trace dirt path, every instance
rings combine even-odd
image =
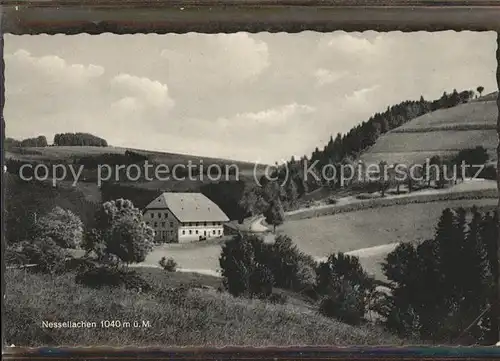
[[[259,216],[258,218],[254,219],[250,225],[250,231],[254,233],[263,233],[268,232],[271,230],[270,229],[262,223],[265,221],[265,217],[263,216]]]
[[[358,199],[354,196],[349,196],[338,198],[337,203],[333,205],[325,204],[301,208],[296,210],[285,212],[285,216],[309,212],[316,210],[327,209],[353,204],[359,204],[371,202],[378,200],[403,199],[418,196],[422,196],[437,195],[458,192],[465,192],[478,191],[478,192],[497,189],[496,181],[483,179],[467,179],[463,182],[448,188],[438,189],[424,189],[415,191],[410,193],[394,194],[386,194],[386,196],[382,198],[364,199]]]

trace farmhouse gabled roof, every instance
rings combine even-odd
[[[213,222],[227,222],[229,220],[225,213],[211,200],[201,193],[188,193],[166,192],[156,198],[146,206],[146,210],[151,209],[164,209],[168,208],[180,222],[202,222],[206,221]]]

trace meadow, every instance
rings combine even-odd
[[[162,269],[142,270],[142,276],[153,285],[153,291],[140,292],[117,288],[104,287],[99,289],[88,288],[76,283],[72,273],[55,276],[31,273],[23,270],[7,270],[5,274],[7,292],[4,303],[5,327],[4,341],[9,345],[24,346],[91,346],[95,345],[118,346],[128,345],[141,346],[238,346],[345,345],[400,345],[402,341],[374,326],[350,326],[322,316],[299,300],[284,305],[270,303],[265,301],[236,298],[215,288],[221,281],[209,276],[195,276],[179,273],[166,274]],[[42,321],[54,322],[75,321],[96,322],[97,328],[42,328]],[[127,322],[149,323],[149,327],[100,327],[100,321]]]
[[[496,132],[496,122],[498,114],[498,109],[495,98],[497,93],[476,100],[450,108],[437,110],[420,116],[401,126],[380,136],[376,143],[359,158],[368,163],[377,163],[383,160],[389,163],[403,163],[408,164],[421,163],[435,155],[443,157],[448,157],[463,149],[473,148],[477,146],[482,146],[488,150],[492,159],[496,158],[495,150],[498,143],[498,138]]]
[[[241,173],[252,174],[255,164],[251,162],[240,161],[218,158],[165,152],[110,146],[106,147],[90,146],[49,146],[47,147],[28,147],[20,149],[16,149],[6,152],[6,157],[22,160],[31,161],[66,161],[81,157],[97,156],[101,156],[109,154],[125,155],[126,150],[132,151],[147,157],[150,163],[159,164],[163,164],[171,167],[177,164],[186,164],[189,160],[194,165],[202,164],[206,167],[211,164],[230,165],[236,165]]]
[[[287,221],[282,226],[278,227],[278,231],[289,235],[303,251],[311,255],[319,257],[325,256],[332,252],[347,252],[389,243],[424,240],[432,236],[438,219],[445,208],[468,207],[476,206],[493,207],[499,203],[497,199],[482,199],[480,200],[457,200],[444,202],[426,203],[418,203],[369,209],[313,218]]]
[[[447,109],[440,109],[433,112],[425,114],[397,128],[396,132],[413,129],[432,128],[434,129],[469,126],[474,127],[480,126],[487,127],[496,125],[495,121],[498,113],[498,108],[496,104],[496,99],[483,97],[482,100],[476,100]]]
[[[497,143],[496,132],[493,128],[488,130],[438,130],[426,132],[400,132],[388,133],[380,137],[375,145],[371,148],[369,152],[377,153],[394,152],[418,152],[424,150],[425,152],[440,151],[458,151],[462,149],[471,148],[478,146],[482,146],[488,149],[494,148]]]
[[[364,269],[378,278],[383,278],[380,269],[380,264],[397,243],[419,241],[431,238],[434,234],[435,228],[442,211],[446,208],[462,207],[466,208],[476,206],[486,209],[491,210],[498,204],[498,200],[492,199],[466,200],[459,200],[429,203],[417,203],[379,208],[374,208],[313,218],[286,221],[277,231],[290,236],[301,250],[317,258],[323,258],[334,252],[349,252],[359,257]]]
[[[424,240],[434,235],[434,230],[443,209],[450,208],[477,206],[489,211],[499,203],[494,196],[493,181],[463,183],[453,187],[457,192],[450,194],[448,190],[443,190],[442,194],[417,195],[410,197],[398,197],[365,201],[350,205],[331,206],[306,209],[289,216],[285,223],[277,228],[277,234],[287,234],[302,251],[318,259],[325,257],[334,252],[348,252],[359,256],[364,269],[380,278],[380,263],[388,252],[392,250],[397,243]],[[173,257],[180,267],[189,270],[205,270],[216,271],[219,267],[219,258],[221,250],[221,242],[205,242],[192,245],[182,245],[172,244],[160,246],[149,254],[144,264],[155,267],[162,256]],[[472,199],[468,196],[481,194],[486,197]],[[383,207],[371,206],[382,202],[386,202]],[[422,202],[412,203],[408,202],[422,198]],[[267,234],[265,239],[272,238],[273,234]],[[332,214],[335,209],[342,209],[338,213]],[[464,195],[460,198],[451,198]]]

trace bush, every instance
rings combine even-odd
[[[361,200],[374,199],[380,198],[380,195],[376,194],[368,193],[361,193],[357,195],[356,198],[357,199]]]
[[[459,165],[463,162],[468,165],[478,165],[485,164],[489,160],[489,156],[487,150],[481,146],[477,146],[476,148],[470,149],[464,149],[460,151],[453,161],[454,164]],[[466,169],[466,176],[473,176],[476,171],[475,169]]]
[[[79,217],[69,210],[65,210],[59,207],[55,207],[51,212],[40,218],[40,220],[36,223],[35,228],[36,236],[47,237],[51,238],[61,247],[74,249],[80,247],[83,237],[83,224]]]
[[[105,239],[107,252],[115,255],[122,261],[128,264],[143,262],[148,254],[152,249],[153,245],[152,240],[152,232],[149,232],[150,228],[144,224],[141,224],[131,217],[124,217],[114,222],[114,223],[107,234]]]
[[[313,258],[301,252],[288,236],[279,235],[273,244],[263,246],[257,254],[258,260],[269,268],[272,273],[275,282],[275,286],[281,288],[300,292],[310,290],[314,287],[316,277],[315,268],[316,264]]]
[[[255,259],[255,244],[263,242],[254,236],[243,236],[239,234],[231,240],[223,245],[221,255],[219,261],[222,273],[224,287],[234,296],[251,296],[250,283],[250,275],[254,272],[257,265]],[[254,288],[256,287],[254,283]]]
[[[313,259],[306,255],[305,255],[298,260],[296,272],[292,277],[294,277],[293,286],[292,290],[300,292],[309,296],[313,294],[316,282],[316,263]]]
[[[282,235],[278,236],[273,244],[266,244],[259,238],[255,236],[243,236],[239,235],[223,246],[220,262],[225,287],[233,295],[240,295],[266,297],[271,293],[273,286],[310,295],[314,291],[316,276],[315,268],[316,264],[313,258],[299,251],[290,238]]]
[[[255,268],[251,273],[249,278],[249,282],[250,294],[252,297],[265,298],[269,297],[271,295],[274,282],[273,276],[270,270],[266,266],[261,264],[257,264]]]
[[[333,205],[337,203],[337,199],[336,199],[333,197],[329,197],[328,199],[327,197],[326,203],[330,205]]]
[[[374,295],[370,309],[378,314],[386,328],[396,334],[406,338],[418,340],[420,337],[419,331],[420,327],[419,317],[415,309],[410,306],[405,307],[397,304],[390,292],[384,291],[377,291]]]
[[[138,274],[134,271],[121,268],[115,268],[98,265],[94,267],[87,267],[80,270],[75,279],[76,282],[92,288],[100,288],[108,286],[113,287],[125,287],[123,288],[139,291],[151,291],[153,287]]]
[[[279,293],[272,293],[268,298],[269,302],[273,303],[274,304],[286,304],[288,300],[288,298],[286,295]]]
[[[319,309],[320,313],[328,317],[331,317],[343,322],[354,325],[360,324],[363,320],[367,309],[366,301],[364,292],[361,287],[350,282],[342,282],[329,290],[329,294],[323,297],[320,303]]]
[[[352,191],[356,192],[360,192],[373,193],[380,190],[380,186],[379,182],[371,181],[368,182],[359,182],[353,183],[350,187]]]
[[[169,258],[167,261],[166,257],[162,257],[160,261],[159,260],[159,264],[165,271],[170,272],[175,272],[177,268],[177,264],[175,260],[173,258]]]
[[[97,267],[97,263],[95,259],[90,258],[86,257],[81,257],[83,258],[70,258],[66,260],[65,265],[65,269],[69,272],[74,271],[78,273],[81,273],[86,271],[87,270]]]
[[[359,285],[362,289],[367,290],[373,289],[375,284],[373,278],[367,275],[363,269],[359,261],[359,258],[355,256],[351,256],[341,253],[331,254],[326,261],[320,263],[317,268],[316,292],[320,295],[325,295],[329,294],[332,288],[337,289],[339,283],[346,281],[350,282],[354,285]]]
[[[270,202],[268,209],[264,212],[265,220],[268,224],[273,226],[273,230],[275,231],[277,226],[281,225],[284,221],[285,217],[283,206],[280,200],[279,199]]]
[[[15,245],[10,245],[6,246],[4,256],[4,258],[6,265],[19,265],[28,264],[27,258],[21,251],[20,253],[19,245],[21,244],[13,244]]]
[[[147,255],[153,248],[153,230],[143,222],[142,212],[134,206],[130,200],[119,199],[114,201],[105,202],[96,216],[96,222],[97,228],[87,233],[84,239],[83,246],[87,253],[95,253],[100,260],[116,258],[117,260],[126,264],[143,262]]]
[[[316,294],[321,298],[319,310],[324,315],[335,318],[343,322],[354,324],[358,324],[363,320],[365,315],[368,310],[368,301],[375,292],[375,281],[365,273],[357,257],[346,255],[342,253],[330,255],[326,261],[319,264],[317,271]]]
[[[10,248],[9,252],[11,259],[16,259],[22,264],[36,264],[36,270],[46,273],[62,273],[65,269],[66,259],[69,257],[68,253],[54,242],[51,238],[40,238],[42,239],[31,241],[23,241]]]

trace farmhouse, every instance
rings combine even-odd
[[[165,192],[148,204],[144,212],[144,218],[147,224],[155,230],[155,242],[178,243],[183,243],[197,241],[211,238],[222,237],[224,234],[223,224],[229,220],[225,213],[213,202],[204,195],[200,193],[181,193]]]

